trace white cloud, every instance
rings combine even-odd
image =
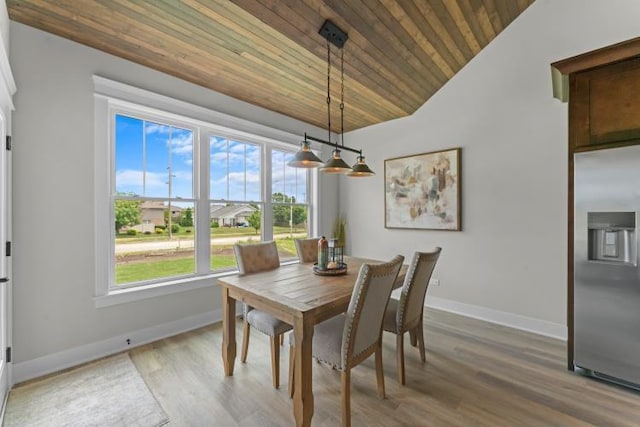
[[[141,186],[143,181],[143,171],[137,170],[120,170],[116,172],[116,182],[118,187],[135,186]],[[166,186],[167,175],[153,172],[146,172],[146,188],[161,188]]]
[[[246,175],[242,172],[233,172],[227,175],[230,182],[235,182],[244,183],[246,178],[247,183],[260,183],[260,178],[259,174],[255,173],[247,172]]]
[[[172,140],[173,144],[173,152],[174,154],[191,156],[193,151],[193,139],[191,133],[182,132],[174,136]]]
[[[145,131],[147,135],[154,134],[168,135],[169,133],[170,126],[164,125],[159,124],[151,122],[146,122]]]
[[[219,163],[223,162],[226,163],[227,156],[227,152],[217,152],[212,154],[211,154],[210,158],[212,163]]]
[[[142,177],[143,175],[142,171],[134,170],[120,170],[116,172],[116,180],[117,186],[130,186],[141,185],[142,181]]]

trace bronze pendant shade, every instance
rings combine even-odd
[[[366,177],[371,176],[376,174],[369,168],[364,159],[364,156],[360,155],[357,158],[357,162],[352,167],[350,172],[347,172],[347,176],[354,177]]]
[[[288,165],[293,167],[300,168],[315,168],[323,165],[322,160],[317,157],[311,150],[310,147],[309,142],[305,140],[306,141],[301,142],[301,149],[297,152],[292,160],[288,162]]]

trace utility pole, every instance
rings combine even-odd
[[[168,235],[169,239],[172,239],[172,215],[171,204],[172,184],[172,179],[175,175],[172,174],[172,170],[171,166],[167,166],[168,174]]]

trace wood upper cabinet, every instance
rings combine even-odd
[[[569,101],[570,143],[573,149],[579,152],[581,148],[596,148],[603,145],[623,145],[640,143],[640,59],[636,58],[592,70],[577,73],[570,75],[570,96]]]

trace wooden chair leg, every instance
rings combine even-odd
[[[422,363],[426,362],[425,348],[424,341],[423,324],[421,321],[419,325],[416,329],[417,338],[418,342],[418,346]]]
[[[416,329],[411,329],[410,331],[409,329],[410,341],[411,346],[416,347],[417,345],[417,333]]]
[[[396,353],[397,364],[398,380],[401,385],[405,385],[404,361],[404,339],[403,341],[404,334],[402,333],[397,334]]]
[[[294,389],[295,357],[295,351],[294,346],[290,346],[289,357],[289,392],[290,398],[293,398],[294,393]]]
[[[380,399],[385,399],[385,391],[384,378],[382,356],[382,346],[380,341],[375,353],[375,359],[377,382],[378,394]]]
[[[279,364],[280,354],[280,339],[278,335],[274,337],[270,337],[271,347],[271,361],[272,367],[273,385],[275,389],[279,388],[279,368],[280,362]]]
[[[342,381],[342,415],[343,427],[350,427],[351,425],[350,397],[350,370],[348,369],[343,371],[341,377]]]
[[[241,361],[242,363],[246,363],[247,356],[248,350],[249,340],[250,330],[250,326],[246,319],[244,320],[243,329],[243,337],[241,355]]]

